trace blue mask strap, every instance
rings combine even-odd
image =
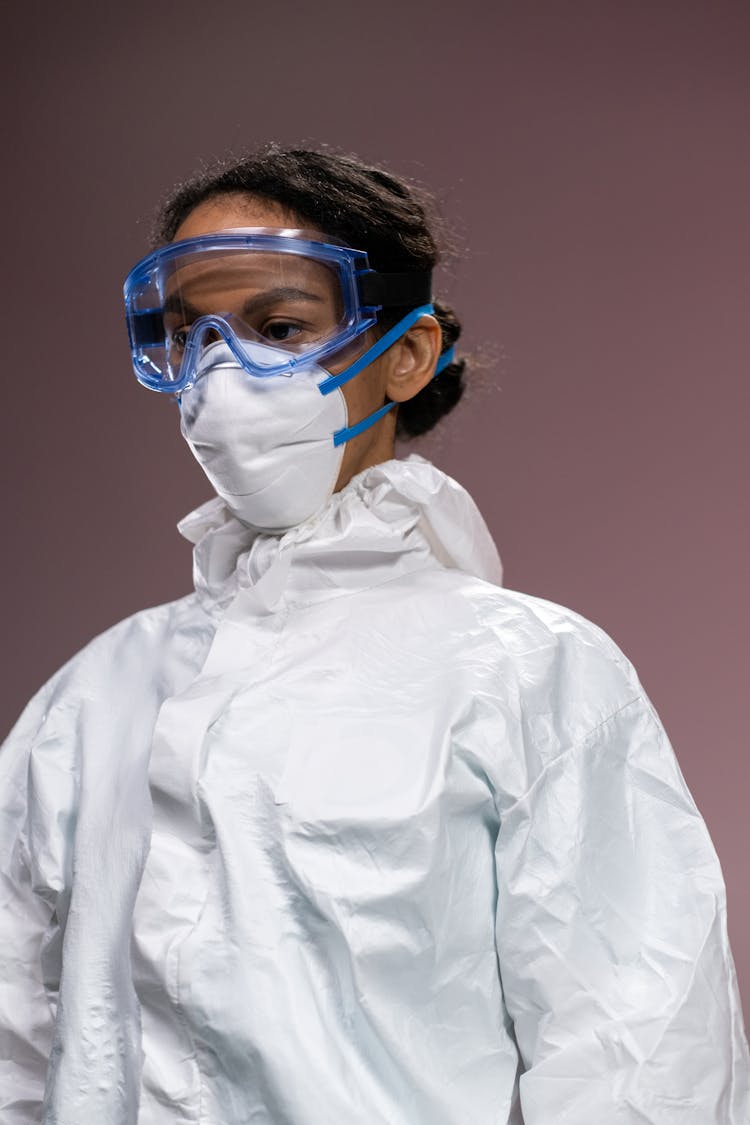
[[[435,313],[432,305],[425,305],[411,311],[350,366],[338,375],[330,377],[318,386],[321,393],[326,394],[347,382],[372,362],[406,332],[422,315]],[[375,424],[396,405],[396,402],[390,402],[352,426],[343,428],[335,432],[333,436],[334,446],[339,446]],[[452,345],[438,360],[433,378],[455,360],[455,350]]]
[[[434,373],[433,378],[437,376],[443,370],[455,360],[455,348],[452,344],[449,349],[440,356]]]
[[[343,428],[337,431],[333,435],[333,440],[334,446],[339,446],[369,428],[377,422],[397,404],[392,401],[386,404],[373,413],[352,426]]]
[[[330,393],[352,379],[382,354],[397,340],[423,315],[434,313],[432,304],[427,304],[412,310],[381,337],[368,349],[349,367],[337,375],[331,376],[318,385],[320,392],[325,395]]]

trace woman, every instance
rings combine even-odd
[[[92,1125],[397,1123],[401,1125],[668,1123],[741,1125],[748,1113],[748,1058],[725,922],[724,891],[718,862],[654,710],[627,659],[603,631],[562,606],[502,588],[500,561],[479,513],[461,487],[422,459],[393,460],[394,438],[429,430],[461,397],[464,361],[452,351],[461,329],[451,310],[431,300],[430,273],[439,257],[421,199],[410,187],[382,171],[327,153],[269,150],[183,185],[163,210],[156,250],[130,273],[125,292],[135,371],[142,383],[179,401],[182,432],[218,494],[180,525],[194,549],[195,595],[132,617],[95,640],[54,677],[27,709],[2,753],[4,853],[13,857],[2,887],[5,964],[3,1121]]]

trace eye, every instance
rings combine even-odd
[[[189,329],[187,328],[180,328],[170,332],[170,342],[172,346],[180,350],[184,350]]]
[[[302,332],[303,328],[299,324],[289,321],[275,321],[267,323],[264,327],[262,334],[274,342],[288,342]]]

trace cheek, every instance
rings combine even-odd
[[[360,420],[377,409],[386,402],[386,377],[385,366],[381,357],[359,373],[349,382],[343,385],[341,389],[347,405],[347,410],[350,424]]]

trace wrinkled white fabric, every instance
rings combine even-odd
[[[335,496],[316,518],[282,536],[255,535],[213,500],[181,524],[195,544],[195,594],[130,618],[92,642],[51,680],[28,707],[0,755],[2,806],[0,1068],[0,1121],[8,1125],[339,1125],[747,1125],[749,1063],[725,921],[724,889],[718,862],[656,714],[628,660],[603,631],[567,608],[499,586],[500,564],[485,525],[465,491],[431,465],[413,458],[369,468]]]

